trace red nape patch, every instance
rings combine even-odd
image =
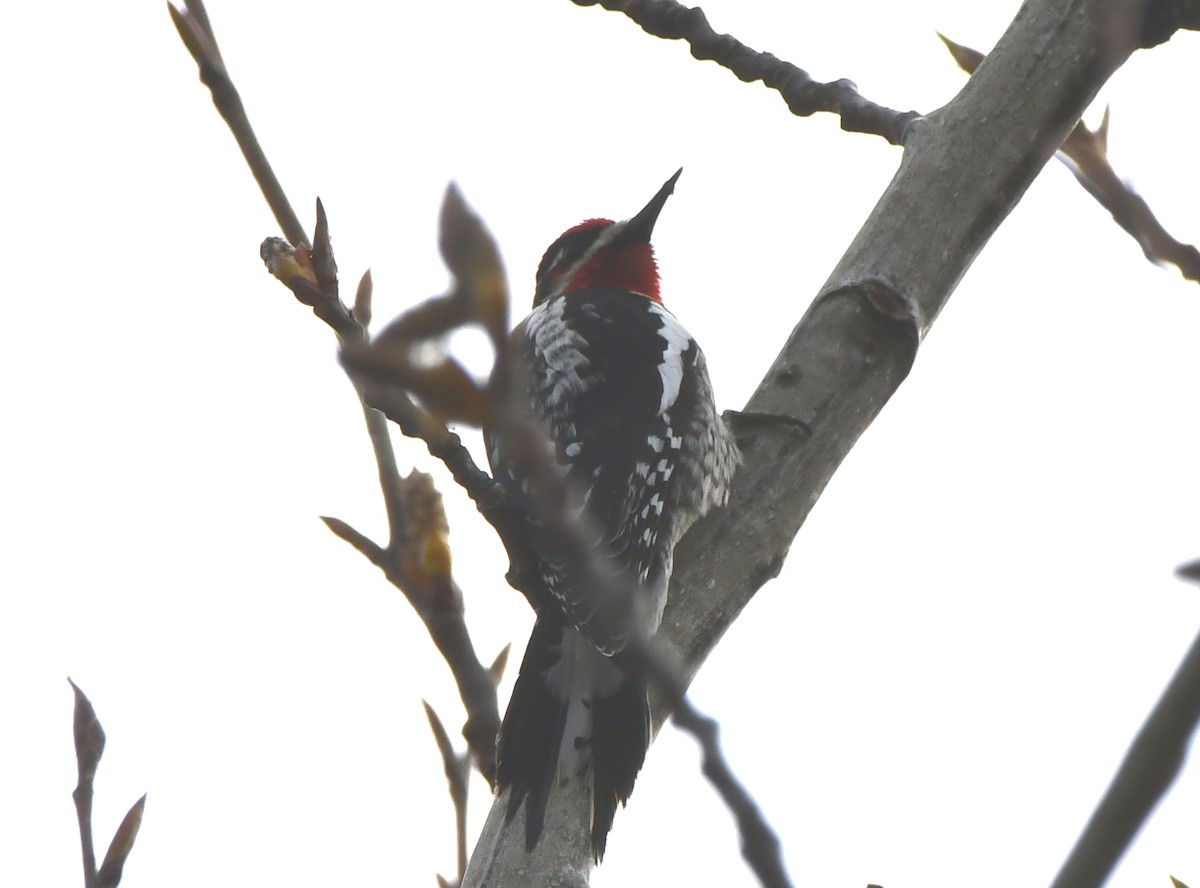
[[[568,292],[591,286],[606,286],[640,294],[661,303],[659,275],[651,244],[645,243],[631,243],[618,248],[602,250],[573,275]],[[590,220],[576,227],[576,230],[589,225]]]

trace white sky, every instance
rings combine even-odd
[[[101,850],[128,805],[150,793],[124,886],[421,885],[453,867],[451,806],[419,699],[431,700],[455,732],[463,718],[448,674],[401,595],[316,520],[334,514],[379,537],[384,524],[367,441],[329,332],[261,269],[257,245],[277,230],[159,3],[66,3],[11,6],[0,23],[2,250],[8,309],[0,367],[5,415],[0,620],[0,885],[79,885],[68,674],[92,697],[110,739],[98,780],[95,821]],[[1136,246],[1053,162],[983,253],[924,344],[912,375],[847,460],[798,537],[782,577],[762,590],[698,677],[695,701],[722,721],[729,758],[782,836],[794,882],[826,888],[1042,885],[1050,880],[1200,622],[1200,592],[1172,578],[1175,566],[1200,555],[1198,286],[1145,262]],[[793,119],[777,96],[644,34],[623,17],[566,3],[211,2],[213,24],[263,143],[307,221],[315,194],[325,200],[348,293],[364,267],[374,271],[380,321],[444,287],[434,228],[440,193],[452,177],[497,234],[522,311],[542,249],[563,229],[587,216],[633,214],[678,165],[686,169],[656,233],[666,300],[704,345],[722,405],[741,406],[887,183],[901,154],[878,138],[840,133],[833,118]],[[809,4],[716,0],[704,4],[715,27],[895,107],[933,110],[963,83],[933,30],[985,50],[998,38],[1016,4]],[[693,883],[750,886],[729,817],[699,775],[692,741],[666,730],[651,752],[630,807],[619,815],[596,886]],[[1112,104],[1111,156],[1178,237],[1197,241],[1196,115],[1179,112],[1196,81],[1197,36],[1134,57],[1101,97]],[[504,584],[502,551],[463,498],[443,482],[471,628],[484,659],[529,632],[529,610]],[[1200,881],[1200,773],[1186,773],[1111,884],[1130,888]],[[432,467],[418,446],[402,445],[401,466]],[[472,830],[489,802],[476,780]]]

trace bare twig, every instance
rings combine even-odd
[[[387,547],[380,546],[345,522],[325,515],[322,519],[334,534],[345,540],[381,570],[390,583],[400,590],[419,616],[435,646],[450,668],[467,714],[462,732],[467,741],[477,767],[490,784],[495,780],[495,740],[500,722],[495,682],[490,671],[480,664],[465,622],[462,592],[449,573],[449,551],[444,542],[424,533],[410,514],[402,524],[406,531]],[[432,489],[432,478],[414,471],[407,479],[403,479],[402,501],[410,508]]]
[[[660,632],[679,649],[687,675],[692,676],[752,596],[779,570],[800,527],[842,459],[907,376],[919,344],[971,264],[1110,75],[1134,48],[1105,43],[1113,18],[1128,6],[1116,0],[1029,0],[1001,38],[988,62],[951,103],[910,126],[901,168],[789,338],[745,408],[751,413],[796,419],[796,425],[762,426],[741,445],[744,463],[734,480],[729,507],[696,523],[677,547],[671,591]],[[1046,34],[1054,33],[1053,51],[1046,51]]]
[[[1090,130],[1080,120],[1060,147],[1058,156],[1070,169],[1080,185],[1111,213],[1114,220],[1137,241],[1147,259],[1156,263],[1175,264],[1186,279],[1200,282],[1200,251],[1195,246],[1178,241],[1167,232],[1142,197],[1118,176],[1107,158],[1107,141],[1110,112],[1106,109],[1102,122],[1096,130]],[[974,73],[986,55],[938,34],[957,63],[968,74]]]
[[[686,6],[674,0],[572,0],[580,6],[599,5],[608,10],[621,12],[653,36],[687,40],[694,58],[715,61],[746,82],[760,81],[779,92],[792,112],[801,117],[824,111],[840,115],[843,130],[880,135],[893,144],[903,144],[910,122],[921,115],[915,111],[901,112],[874,104],[860,95],[850,80],[821,83],[813,80],[807,72],[770,54],[752,50],[729,35],[715,33],[701,8]],[[1171,237],[1154,215],[1147,203],[1114,172],[1106,157],[1107,113],[1104,124],[1094,133],[1080,123],[1062,145],[1060,154],[1080,183],[1138,243],[1149,261],[1175,264],[1187,280],[1200,281],[1200,249]],[[1197,28],[1195,5],[1162,0],[1145,5],[1141,46],[1150,46],[1164,41],[1180,28]],[[939,34],[961,67],[971,74],[984,56]]]
[[[262,246],[263,258],[276,276],[335,331],[341,345],[367,342],[372,287],[368,273],[359,284],[353,312],[339,299],[337,274],[324,207],[317,201],[317,223],[311,248],[307,236],[254,135],[241,100],[225,66],[202,0],[186,0],[183,10],[168,4],[168,9],[183,42],[199,66],[201,81],[210,88],[216,106],[235,138],[287,240],[270,239]],[[422,604],[421,586],[405,574],[395,553],[407,535],[404,479],[400,477],[385,416],[363,403],[364,418],[372,445],[389,526],[389,547],[381,549],[345,523],[326,518],[326,524],[380,567],[420,614],[431,637],[453,672],[468,715],[464,732],[480,770],[490,781],[494,779],[494,740],[499,721],[495,687],[485,666],[476,658],[463,617],[460,591],[451,582],[450,593],[439,600],[457,601],[457,607],[431,608]]]
[[[790,888],[792,883],[784,865],[780,840],[751,794],[737,778],[724,754],[720,743],[718,722],[697,709],[686,694],[687,683],[680,668],[670,662],[650,643],[636,639],[623,654],[646,672],[656,692],[664,697],[672,723],[695,739],[701,750],[701,769],[735,819],[741,841],[741,854],[764,888]]]
[[[118,888],[126,861],[132,850],[142,819],[146,797],[142,796],[128,811],[110,843],[102,864],[97,870],[91,818],[95,775],[105,747],[105,734],[90,701],[78,686],[68,677],[75,698],[73,729],[78,772],[77,786],[73,794],[79,827],[83,860],[85,888]]]
[[[429,703],[422,701],[442,759],[455,812],[457,859],[457,879],[455,884],[461,885],[467,864],[466,809],[469,784],[470,757],[460,755],[455,751],[441,720]],[[447,879],[441,878],[442,884],[449,884]]]
[[[134,804],[127,813],[116,831],[97,874],[97,888],[117,888],[120,882],[125,864],[132,849],[142,821],[146,799],[145,793]]]
[[[406,512],[402,520],[405,534],[386,548],[375,543],[346,523],[334,518],[322,518],[333,532],[353,546],[384,572],[389,581],[402,591],[426,627],[431,639],[450,667],[468,715],[463,731],[480,771],[490,783],[494,781],[494,746],[499,727],[499,714],[496,699],[496,683],[490,670],[463,667],[479,662],[465,624],[462,592],[451,576],[451,555],[446,539],[447,527],[440,497],[430,476],[414,470],[404,481],[403,498]]]
[[[230,128],[247,163],[282,231],[291,243],[308,245],[307,237],[253,131],[238,92],[228,74],[202,0],[186,0],[181,10],[168,1],[168,10],[184,44],[199,67],[200,80],[210,90],[215,107]]]
[[[252,133],[243,108],[222,61],[201,2],[194,0],[183,13],[171,7],[171,13],[182,38],[201,68],[201,78],[213,91],[214,102],[237,139],[287,237],[302,249],[307,243],[301,228]],[[367,341],[365,324],[369,319],[370,280],[364,276],[353,313],[337,297],[337,277],[323,208],[318,201],[318,224],[313,248],[302,253],[276,241],[264,245],[264,257],[270,265],[284,258],[301,260],[295,276],[272,269],[313,312],[334,328],[343,344]],[[324,517],[327,526],[375,564],[404,592],[427,624],[431,636],[453,669],[470,716],[464,733],[477,735],[471,746],[486,776],[494,780],[494,772],[476,747],[482,735],[489,744],[495,733],[485,719],[473,729],[478,707],[473,710],[457,664],[464,649],[470,649],[470,639],[461,620],[437,620],[425,597],[413,594],[410,574],[399,568],[393,549],[403,534],[397,532],[402,523],[390,519],[392,538],[388,549],[378,546],[345,522]],[[372,398],[371,404],[384,407],[406,433],[424,439],[432,453],[443,461],[498,528],[511,553],[525,550],[526,542],[501,506],[502,499],[491,479],[477,467],[455,434],[431,434],[430,418],[397,388]],[[443,253],[459,281],[468,281],[486,295],[475,300],[474,311],[486,318],[483,322],[497,348],[501,345],[507,328],[506,297],[497,293],[492,279],[476,259],[480,247],[456,235],[446,237],[446,214],[460,224],[464,208],[456,192],[450,192],[443,221]],[[725,795],[737,786],[720,754],[715,730],[689,708],[681,725],[695,733],[705,752],[706,772],[725,776],[717,788]],[[786,71],[795,87],[804,78],[803,90],[789,92],[789,104],[795,111],[816,96],[836,96],[845,118],[855,106],[870,104],[853,101],[846,84],[817,89],[798,68]],[[389,483],[385,466],[394,463],[385,429],[377,436],[369,409],[366,414],[385,492],[403,486]],[[732,806],[741,824],[753,822],[753,803]],[[347,351],[347,367],[369,365],[362,352]],[[394,518],[404,500],[403,494],[389,498],[389,519]],[[464,388],[460,386],[451,391],[448,401],[461,403]],[[760,75],[770,85],[781,81],[766,67]],[[375,373],[395,378],[395,363]],[[447,600],[461,604],[461,595],[454,586]],[[510,576],[519,578],[521,558],[517,556]],[[425,332],[418,315],[406,322]],[[489,681],[489,695],[494,709],[495,689]],[[456,306],[457,290],[444,305]],[[449,310],[431,305],[424,312]],[[402,379],[411,386],[415,376]],[[728,58],[728,51],[715,59]]]
[[[1135,239],[1148,260],[1157,263],[1174,264],[1186,279],[1200,282],[1200,251],[1195,246],[1178,241],[1166,231],[1144,199],[1119,177],[1109,162],[1106,154],[1109,113],[1106,109],[1101,125],[1093,132],[1080,123],[1063,144],[1060,154],[1079,183],[1110,213],[1117,224]]]
[[[824,83],[815,80],[805,71],[768,53],[752,50],[730,35],[717,33],[710,25],[702,9],[687,6],[674,0],[572,0],[580,6],[601,5],[604,9],[623,13],[649,34],[666,39],[683,39],[688,43],[692,54],[697,60],[710,60],[728,69],[743,82],[759,82],[780,93],[792,114],[805,117],[821,111],[840,116],[842,130],[878,135],[895,145],[903,144],[908,123],[920,115],[914,111],[900,112],[874,103],[861,96],[852,82],[845,79]]]
[[[528,547],[524,537],[524,516],[489,474],[480,468],[457,434],[432,421],[401,388],[368,379],[374,372],[373,368],[359,367],[354,356],[343,354],[342,359],[352,377],[360,379],[367,402],[399,427],[403,434],[424,441],[431,455],[443,463],[458,484],[474,502],[481,514],[496,531],[507,550],[513,569],[529,563]],[[514,583],[515,588],[523,587]]]
[[[699,712],[687,696],[682,696],[676,703],[671,720],[683,730],[693,735],[702,749],[702,771],[720,795],[727,808],[734,814],[742,843],[741,847],[743,856],[761,884],[778,888],[792,885],[783,863],[781,844],[777,835],[762,813],[753,797],[737,779],[723,754],[719,741],[719,726],[716,720]]]
[[[85,888],[96,888],[96,864],[91,819],[94,790],[94,777],[105,746],[105,735],[89,699],[72,680],[68,679],[74,693],[75,700],[73,722],[73,731],[78,773],[77,786],[73,793],[77,816],[83,862]]]
[[[1099,888],[1181,771],[1188,746],[1200,720],[1200,635],[1197,635],[1174,675],[1137,734],[1104,795],[1053,883],[1051,888]],[[1180,571],[1181,576],[1200,582],[1185,568]]]

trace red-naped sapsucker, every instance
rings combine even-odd
[[[645,675],[623,663],[622,651],[634,635],[647,640],[658,628],[667,596],[675,544],[696,518],[726,501],[738,457],[735,444],[717,411],[704,357],[697,343],[661,302],[658,271],[650,242],[651,231],[678,177],[676,172],[643,210],[624,222],[592,218],[568,230],[550,246],[538,267],[532,312],[515,328],[493,383],[541,429],[542,454],[563,489],[562,519],[570,519],[596,562],[590,566],[537,542],[539,524],[550,520],[532,499],[540,495],[510,424],[499,422],[485,433],[493,474],[510,496],[526,503],[537,551],[537,618],[503,724],[498,745],[497,790],[509,792],[509,818],[525,805],[527,847],[532,850],[540,837],[551,787],[558,781],[589,780],[592,786],[592,851],[597,862],[602,857],[617,805],[629,797],[650,741],[651,726]],[[613,581],[593,589],[597,564]]]

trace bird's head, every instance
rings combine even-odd
[[[681,168],[660,189],[647,205],[632,218],[617,222],[607,219],[589,219],[564,232],[547,250],[537,270],[534,306],[585,287],[604,286],[636,293],[660,302],[659,277],[650,239],[657,218],[681,173]]]

